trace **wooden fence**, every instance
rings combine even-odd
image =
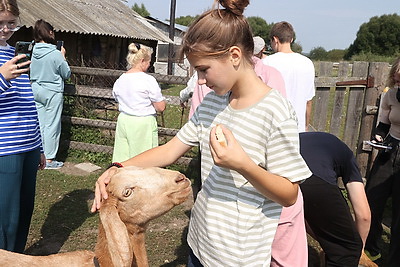
[[[363,175],[368,172],[373,154],[371,147],[366,146],[363,141],[370,140],[372,130],[375,124],[378,107],[379,96],[383,89],[389,69],[389,64],[383,63],[355,62],[351,64],[347,62],[334,63],[330,62],[315,62],[316,74],[316,95],[313,101],[313,110],[310,130],[329,132],[337,136],[351,148],[355,154]],[[75,85],[67,85],[65,91],[66,95],[101,99],[112,101],[111,89],[113,82],[123,71],[97,69],[93,68],[71,67],[72,72],[76,78]],[[64,117],[64,122],[73,125],[94,127],[111,130],[115,130],[115,121],[91,120],[86,118]],[[112,153],[112,147],[108,146],[67,141],[69,148],[100,152]],[[183,84],[187,83],[187,78],[181,77],[161,75],[154,75],[159,82],[174,84]],[[160,135],[168,135],[172,136],[176,134],[177,129],[160,128]],[[170,104],[179,104],[175,97],[166,98]],[[183,158],[178,162],[186,164],[190,162],[191,158]]]
[[[385,86],[386,79],[389,71],[389,63],[384,63],[354,62],[352,65],[347,62],[341,62],[337,64],[330,62],[315,62],[316,72],[316,95],[313,100],[313,114],[310,128],[316,131],[320,131],[329,132],[337,136],[349,146],[355,154],[361,170],[362,175],[365,176],[369,170],[373,155],[371,147],[365,145],[364,141],[370,140],[372,131],[375,126],[379,103],[379,97]]]

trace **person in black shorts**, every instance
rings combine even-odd
[[[352,152],[345,143],[332,134],[321,132],[302,132],[300,136],[300,152],[313,174],[310,178],[306,179],[300,186],[303,194],[305,219],[308,226],[307,230],[320,244],[325,254],[326,266],[358,266],[358,265],[369,230],[370,224],[370,211],[364,188],[363,181],[355,158]],[[339,176],[341,177],[346,188],[348,198],[354,211],[354,220],[346,200],[337,184]]]

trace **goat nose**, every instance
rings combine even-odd
[[[177,183],[184,181],[186,178],[186,176],[185,175],[180,173],[180,175],[179,173],[175,180],[176,184]]]

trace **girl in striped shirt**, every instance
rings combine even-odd
[[[201,15],[189,28],[183,39],[182,50],[198,74],[198,84],[204,84],[214,91],[207,94],[188,123],[184,125],[175,137],[166,144],[147,151],[122,163],[122,166],[132,165],[141,166],[169,166],[193,146],[200,146],[201,154],[201,171],[202,187],[197,196],[191,215],[187,240],[191,250],[188,266],[270,266],[271,258],[271,246],[282,208],[294,204],[297,198],[299,187],[297,183],[309,177],[311,173],[299,152],[299,140],[295,113],[288,101],[277,91],[266,85],[255,73],[252,58],[254,45],[251,30],[243,14],[245,7],[249,4],[249,0],[219,0],[218,3],[224,7],[210,10]],[[101,196],[106,197],[105,186],[116,167],[112,167],[99,177],[96,186],[96,200],[92,208],[93,212],[100,207]],[[221,145],[216,136],[216,126],[219,124],[223,125],[222,130],[228,145]]]
[[[0,249],[23,253],[25,247],[34,205],[36,178],[38,168],[43,169],[45,165],[45,158],[41,151],[41,139],[37,113],[28,75],[30,60],[20,64],[17,60],[22,59],[25,55],[14,56],[14,48],[7,44],[8,40],[19,27],[19,10],[16,0],[2,0],[0,4]]]

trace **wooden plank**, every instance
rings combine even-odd
[[[78,85],[66,84],[64,90],[64,94],[66,95],[73,96],[77,96],[88,97],[106,99],[110,100],[115,101],[115,100],[112,94],[112,88],[102,87],[97,87],[82,85]],[[168,104],[175,105],[180,105],[180,100],[179,96],[165,96],[165,98]]]
[[[386,80],[389,73],[390,67],[388,63],[378,63],[374,62],[370,64],[369,71],[369,75],[375,78],[375,83],[374,87],[366,89],[363,111],[363,115],[360,128],[361,128],[360,133],[356,158],[360,168],[361,173],[364,177],[368,177],[368,176],[372,161],[371,159],[372,155],[371,152],[367,152],[362,150],[362,142],[365,140],[370,140],[372,131],[375,127],[376,119],[376,115],[367,114],[365,111],[367,105],[373,106],[378,104],[377,100],[380,93],[385,87]]]
[[[71,66],[71,72],[74,74],[86,75],[91,76],[100,76],[117,78],[126,71],[122,70],[106,69],[95,68],[81,67],[75,66]],[[178,76],[168,75],[153,73],[147,73],[154,77],[160,83],[184,84],[186,84],[189,79],[189,77],[183,76]]]
[[[350,68],[350,63],[348,62],[340,62],[338,68],[338,77],[348,77],[349,75],[350,70],[351,66]]]
[[[333,62],[319,62],[319,66],[317,70],[317,72],[318,72],[316,76],[320,77],[321,76],[328,76],[328,77],[332,75],[333,66]]]
[[[368,62],[361,62],[357,61],[353,63],[352,77],[366,77],[368,76],[368,72],[369,64]]]
[[[327,113],[327,107],[329,102],[330,88],[328,87],[318,87],[316,91],[316,94],[313,101],[313,111],[314,109],[313,116],[311,122],[311,124],[312,128],[316,131],[326,131]]]
[[[334,96],[333,107],[329,132],[338,137],[341,138],[340,134],[340,130],[343,122],[343,110],[345,106],[344,103],[346,91],[346,87],[338,87],[335,89]]]
[[[73,125],[85,126],[97,128],[115,130],[116,128],[116,122],[114,121],[98,120],[93,119],[89,119],[78,117],[62,116],[62,121],[66,123],[69,123]],[[179,130],[180,129],[176,129],[159,127],[158,130],[159,135],[170,136],[175,136]]]
[[[364,85],[359,87],[350,87],[349,98],[347,108],[347,114],[345,127],[344,131],[344,135],[342,140],[346,143],[353,152],[356,153],[361,121],[364,98],[365,89]]]

